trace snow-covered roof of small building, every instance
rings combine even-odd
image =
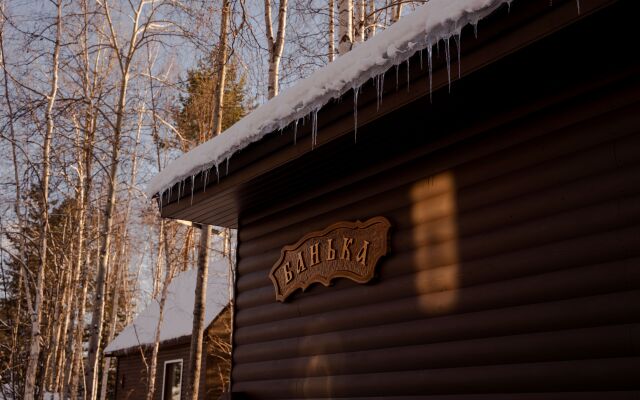
[[[160,335],[160,342],[191,335],[193,320],[193,309],[195,297],[196,279],[197,269],[192,269],[181,273],[172,279],[168,289]],[[143,345],[149,345],[154,343],[157,324],[159,317],[159,299],[154,299],[134,320],[122,330],[112,342],[107,345],[104,352],[111,353]],[[209,325],[221,312],[228,305],[229,299],[228,284],[226,278],[220,276],[219,271],[224,271],[229,267],[226,259],[210,263],[209,269],[206,299],[205,327]]]
[[[357,45],[350,51],[265,103],[221,134],[202,144],[175,160],[152,180],[147,187],[147,194],[151,196],[164,191],[181,181],[218,166],[229,159],[233,154],[258,141],[268,133],[284,128],[290,124],[317,111],[331,100],[338,98],[350,90],[358,88],[368,80],[407,60],[418,51],[428,49],[430,57],[432,47],[440,40],[447,40],[460,34],[463,27],[469,24],[476,24],[509,0],[430,0],[424,5],[364,43]]]

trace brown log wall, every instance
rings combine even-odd
[[[471,400],[501,399],[640,399],[640,86],[638,57],[632,54],[587,67],[589,44],[562,59],[565,47],[591,27],[606,27],[626,9],[617,5],[606,15],[568,30],[459,83],[463,87],[443,101],[443,116],[429,127],[447,134],[426,136],[419,116],[431,107],[428,100],[414,103],[359,131],[358,144],[348,141],[319,150],[312,156],[257,182],[264,200],[252,200],[239,219],[239,254],[234,342],[233,391],[249,398],[321,399],[326,398],[370,399],[375,398]],[[362,286],[341,278],[328,288],[318,284],[278,304],[268,274],[282,247],[340,220],[363,220],[380,214],[392,222],[391,253],[381,261],[375,281]],[[479,96],[473,88],[493,89],[485,95],[493,114],[477,113]],[[545,68],[539,56],[545,53],[567,67],[560,72]],[[572,73],[572,66],[593,70]]]

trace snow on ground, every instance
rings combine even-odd
[[[217,170],[219,166],[228,161],[232,155],[271,132],[281,129],[307,116],[311,116],[314,121],[318,110],[332,99],[336,99],[352,89],[356,90],[368,80],[379,76],[390,68],[407,60],[418,51],[427,49],[430,63],[433,45],[444,39],[447,49],[450,38],[457,38],[464,26],[477,23],[509,0],[430,0],[430,1],[371,39],[355,47],[349,52],[273,98],[242,119],[222,134],[202,144],[175,160],[152,180],[147,188],[147,194],[151,196],[169,189],[175,184],[213,167]]]
[[[193,308],[195,296],[196,278],[197,269],[193,269],[181,273],[173,278],[169,286],[164,312],[163,322],[161,328],[160,340],[164,341],[184,336],[191,335],[193,320]],[[133,322],[123,329],[113,341],[106,347],[105,352],[110,352],[127,349],[141,345],[148,345],[154,342],[156,329],[159,316],[159,298],[150,302],[149,306],[136,317]],[[217,271],[223,271],[228,268],[228,260],[223,259],[211,263],[209,269],[206,302],[205,326],[209,325],[228,303],[229,293],[226,277],[221,277]]]

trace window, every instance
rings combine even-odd
[[[182,367],[182,359],[177,360],[169,360],[164,363],[163,384],[162,400],[181,400]]]

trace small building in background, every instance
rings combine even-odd
[[[197,271],[193,269],[180,273],[172,279],[168,291],[161,328],[155,385],[155,400],[181,400],[185,398],[187,382],[191,337]],[[228,386],[230,362],[230,338],[231,326],[228,284],[226,277],[219,273],[229,268],[227,259],[210,264],[207,289],[204,342],[199,397],[201,399],[217,399]],[[118,335],[105,349],[106,356],[117,357],[117,366],[115,396],[115,400],[136,400],[146,398],[148,386],[148,371],[159,315],[159,299],[155,299],[127,326]]]

